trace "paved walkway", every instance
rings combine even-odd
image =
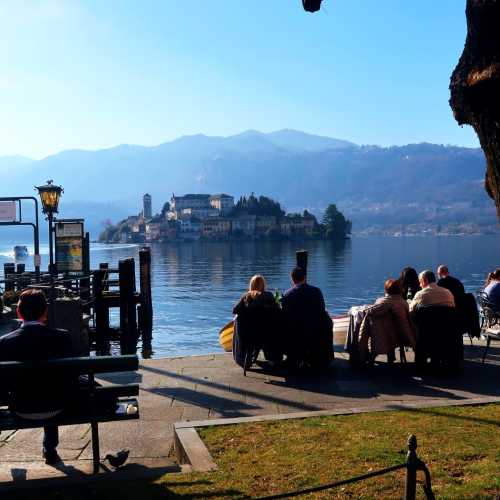
[[[486,397],[500,398],[500,345],[492,344],[486,364],[481,365],[481,357],[484,344],[474,340],[474,346],[466,346],[466,361],[463,374],[455,378],[415,377],[412,363],[389,366],[383,361],[366,371],[355,371],[349,367],[345,354],[337,352],[335,364],[330,373],[322,375],[293,375],[286,373],[271,374],[258,367],[243,376],[242,370],[235,365],[230,354],[222,354],[141,361],[140,373],[134,375],[124,374],[104,377],[100,380],[105,383],[116,381],[128,382],[139,381],[141,385],[140,400],[141,419],[136,421],[101,424],[101,455],[112,453],[124,448],[130,448],[129,468],[171,470],[174,463],[170,454],[173,442],[173,423],[178,421],[249,416],[370,406],[374,408],[381,405],[405,402],[442,401],[444,406],[447,402],[463,399]],[[57,470],[42,464],[40,454],[42,430],[22,430],[15,432],[5,432],[0,435],[0,482],[21,483],[24,479],[70,475],[77,476],[90,470],[91,453],[89,425],[60,428],[60,452],[65,464]]]

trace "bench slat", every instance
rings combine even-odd
[[[31,371],[40,373],[46,370],[55,371],[62,371],[66,373],[77,374],[117,372],[133,371],[137,371],[139,367],[138,357],[135,355],[125,355],[121,356],[76,357],[50,360],[27,362],[14,361],[0,362],[0,380],[21,377],[27,377]]]
[[[99,398],[110,399],[124,397],[133,397],[139,395],[139,384],[116,384],[116,385],[97,387],[94,388],[95,393],[97,394]],[[3,399],[0,394],[0,407],[8,405],[8,401]],[[86,387],[82,387],[78,389],[81,393],[86,392]]]
[[[34,420],[24,419],[7,410],[0,410],[0,431],[34,428],[40,428],[49,425],[55,425],[60,426],[86,424],[92,422],[93,418],[90,414],[67,415],[63,414],[57,416],[50,419],[40,420]],[[100,423],[105,422],[139,419],[140,415],[139,410],[135,414],[120,413],[98,413],[95,420]],[[132,404],[138,408],[138,402],[135,398],[119,401],[120,405]]]

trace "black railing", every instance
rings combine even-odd
[[[424,462],[419,459],[416,453],[417,443],[417,438],[412,434],[408,439],[407,462],[397,465],[344,480],[339,481],[305,489],[256,498],[255,500],[266,500],[286,498],[290,498],[322,491],[333,488],[354,483],[390,473],[402,469],[406,469],[406,476],[404,500],[415,500],[416,496],[417,480],[417,472],[420,471],[424,472],[425,478],[423,489],[427,499],[431,500],[435,499],[432,489],[430,472]]]

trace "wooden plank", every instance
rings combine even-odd
[[[0,410],[0,430],[14,430],[21,429],[40,428],[50,422],[51,425],[63,426],[70,425],[76,425],[90,423],[93,418],[91,414],[69,415],[61,414],[61,416],[54,417],[49,420],[30,420],[21,418],[7,410]],[[140,412],[129,414],[125,412],[119,413],[98,413],[96,416],[98,422],[109,422],[129,420],[135,420],[140,418]],[[119,401],[121,406],[131,404],[139,408],[137,399],[128,399]]]
[[[91,372],[95,373],[118,372],[137,371],[139,367],[139,363],[137,355],[132,355],[116,356],[83,357],[66,358],[50,360],[27,362],[12,361],[4,362],[0,362],[0,380],[11,382],[17,377],[28,377],[28,372],[41,373],[48,370],[65,372],[68,374],[83,374]]]

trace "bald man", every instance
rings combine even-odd
[[[460,302],[464,295],[465,291],[463,284],[457,278],[450,276],[448,267],[444,265],[440,265],[437,270],[437,272],[439,279],[437,282],[438,286],[448,289],[453,295],[456,304]]]

